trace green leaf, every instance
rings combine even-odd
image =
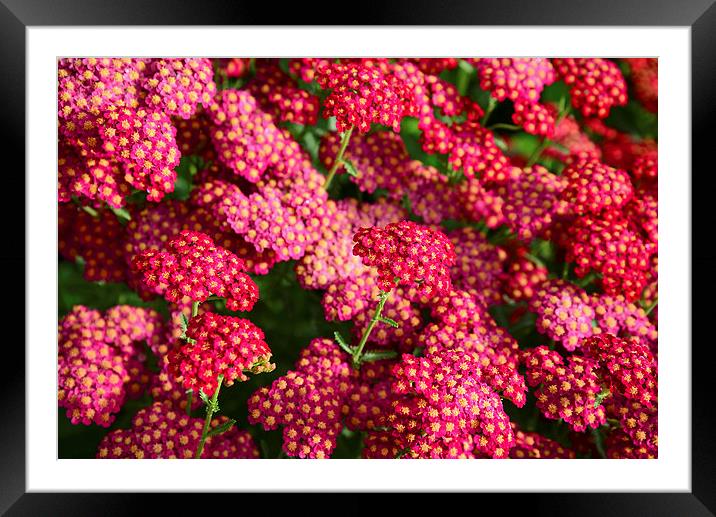
[[[361,362],[369,362],[388,359],[396,358],[398,355],[397,351],[370,351],[363,354],[361,358]]]
[[[346,342],[340,333],[336,331],[335,333],[334,331],[334,336],[336,341],[342,349],[351,355],[353,354],[353,350],[351,348]]]
[[[211,401],[208,395],[207,395],[200,388],[199,394],[201,399],[206,406],[210,406],[211,405]]]
[[[214,428],[209,431],[208,436],[213,436],[221,434],[230,430],[237,421],[233,419],[229,419],[228,421]]]
[[[92,217],[94,218],[98,218],[99,216],[98,212],[93,208],[89,206],[82,206],[82,209]]]
[[[347,173],[351,176],[356,177],[360,176],[357,170],[350,160],[347,160],[343,159],[341,161],[345,168]]]
[[[603,388],[601,392],[596,396],[594,406],[595,409],[599,407],[602,403],[611,393],[609,389],[607,388]]]
[[[124,221],[127,222],[131,220],[131,215],[126,209],[122,208],[116,208],[110,207],[112,211],[120,220],[120,221]]]
[[[381,316],[379,319],[381,322],[389,325],[395,328],[398,328],[399,326],[398,322],[390,318]]]

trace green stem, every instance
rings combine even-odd
[[[540,267],[546,267],[544,262],[542,260],[535,256],[529,253],[524,253],[525,258],[526,258],[532,262],[536,265]]]
[[[526,167],[530,167],[534,165],[539,159],[543,151],[547,148],[549,144],[547,139],[543,137],[540,143],[530,156],[526,164]]]
[[[335,160],[328,174],[324,187],[327,191],[328,190],[338,168],[342,162],[343,156],[350,140],[353,129],[353,127],[351,127],[341,135],[341,142],[338,154],[336,155]]]
[[[647,317],[658,304],[658,296],[653,302],[652,304],[648,306],[645,310],[645,314]]]
[[[391,291],[386,292],[381,292],[376,310],[367,328],[364,332],[358,345],[353,354],[353,364],[355,368],[359,368],[361,361],[361,355],[368,339],[374,327],[380,320],[383,308],[390,295]]]
[[[486,127],[486,124],[490,116],[494,110],[497,105],[497,101],[494,97],[489,97],[488,105],[482,118],[480,124],[484,127]]]
[[[198,310],[200,303],[201,302],[195,301],[192,302],[192,307],[191,318],[193,318],[198,315]]]
[[[521,128],[521,127],[513,124],[501,123],[496,123],[487,128],[491,130],[501,129],[514,131],[522,129]]]
[[[543,151],[550,145],[550,141],[545,137],[543,136],[539,145],[538,146],[529,158],[526,164],[526,167],[530,167],[536,163],[539,159]],[[568,105],[565,106],[562,99],[560,103],[559,113],[555,121],[555,127],[561,122],[561,120],[569,114],[570,109]]]
[[[82,210],[83,210],[87,213],[94,218],[98,218],[99,217],[99,213],[93,208],[89,206],[82,206]]]
[[[217,400],[224,377],[222,373],[218,378],[218,384],[210,402],[207,406],[206,411],[206,416],[205,420],[199,445],[196,452],[195,458],[199,459],[203,452],[204,446],[209,434],[210,426],[213,414],[218,410]]]
[[[611,393],[609,389],[605,387],[603,387],[599,394],[596,395],[594,406],[595,409],[601,405],[604,400],[611,395]]]

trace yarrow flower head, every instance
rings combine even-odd
[[[236,381],[246,381],[248,377],[245,372],[259,373],[272,371],[276,366],[270,362],[271,350],[264,340],[264,332],[248,320],[231,316],[224,316],[208,312],[195,316],[190,320],[186,330],[187,343],[169,353],[168,362],[170,371],[175,375],[183,377],[183,386],[196,392],[202,391],[208,395],[213,394],[217,387],[218,375],[223,375],[225,385],[230,386]]]
[[[583,278],[591,269],[602,274],[601,283],[604,293],[610,295],[622,295],[629,301],[638,300],[648,281],[648,273],[650,269],[650,258],[656,250],[640,234],[633,230],[628,220],[618,211],[606,211],[598,216],[588,214],[577,218],[567,229],[565,233],[566,260],[575,264],[575,274]]]
[[[634,87],[634,92],[637,99],[650,111],[656,113],[658,106],[658,58],[632,58],[627,60],[631,70],[631,81]]]
[[[482,58],[475,60],[480,82],[480,87],[484,90],[490,91],[492,96],[499,101],[508,99],[514,101],[521,100],[533,104],[537,102],[544,87],[555,81],[555,71],[549,59],[543,58]]]
[[[637,303],[627,301],[625,297],[621,294],[613,296],[603,294],[592,296],[592,304],[595,310],[597,322],[602,332],[622,337],[631,336],[636,337],[655,348],[658,336],[658,331],[645,312]]]
[[[506,294],[513,299],[517,301],[523,300],[528,301],[533,298],[539,286],[548,279],[548,270],[543,266],[535,264],[533,261],[524,256],[525,253],[524,248],[520,248],[517,253],[515,258],[509,264],[507,268],[505,286]]]
[[[544,105],[537,103],[529,103],[522,101],[517,101],[514,105],[515,110],[512,116],[513,122],[521,127],[528,133],[535,135],[540,135],[548,137],[552,137],[555,131],[556,117],[555,108],[551,105]]]
[[[211,136],[219,162],[236,175],[254,183],[264,176],[269,169],[278,174],[290,174],[300,163],[301,150],[297,142],[293,140],[287,132],[276,126],[271,115],[261,110],[256,100],[247,90],[224,89],[209,110],[213,124],[211,131]]]
[[[271,59],[257,59],[255,66],[256,70],[254,77],[246,87],[257,100],[264,110],[273,114],[280,122],[290,122],[303,125],[312,125],[316,124],[319,108],[319,99],[305,90],[299,88],[295,81],[281,70],[277,62]]]
[[[303,351],[293,370],[274,381],[270,387],[260,388],[249,400],[249,423],[260,424],[268,431],[283,425],[283,450],[289,457],[312,458],[328,458],[336,447],[338,434],[342,431],[344,405],[351,388],[352,370],[345,355],[331,339],[315,339]]]
[[[563,280],[547,280],[537,288],[534,296],[530,301],[530,310],[538,315],[536,323],[538,332],[546,334],[553,340],[561,342],[565,349],[571,351],[581,346],[582,340],[591,336],[594,332],[592,322],[595,313],[589,296],[580,288]]]
[[[569,356],[567,364],[558,352],[551,350],[544,345],[524,351],[524,362],[526,366],[526,377],[530,386],[538,387],[535,393],[538,407],[546,418],[556,420],[563,419],[575,431],[582,432],[589,428],[595,429],[607,422],[603,404],[596,404],[601,388],[597,372],[598,366],[595,361],[579,356]]]
[[[140,343],[145,340],[155,350],[162,332],[161,320],[155,311],[127,306],[117,306],[104,313],[81,306],[77,306],[60,321],[58,332],[58,405],[67,409],[67,415],[73,424],[96,424],[107,428],[111,424],[128,396],[136,398],[142,395],[149,380],[144,364],[145,356]]]
[[[563,174],[567,181],[566,186],[562,192],[562,200],[569,203],[573,213],[580,215],[587,213],[598,214],[606,209],[618,209],[622,207],[629,201],[633,194],[633,189],[631,181],[627,172],[623,170],[610,167],[595,160],[577,162],[566,169]]]
[[[551,173],[539,165],[522,169],[512,167],[512,172],[506,182],[496,188],[495,193],[505,199],[502,210],[508,225],[518,236],[521,240],[528,242],[544,233],[553,223],[554,218],[565,213],[567,205],[565,201],[560,200],[560,196],[566,185],[564,178]]]
[[[595,116],[602,119],[608,116],[612,107],[625,105],[627,101],[627,87],[623,76],[617,64],[611,60],[599,58],[555,58],[551,60],[558,75],[565,83],[571,87],[570,94],[573,106],[580,110],[585,117]]]
[[[184,459],[193,458],[200,440],[204,423],[203,419],[190,417],[167,401],[155,403],[149,407],[141,409],[133,418],[131,428],[114,430],[103,438],[98,447],[96,458],[152,459],[169,458]],[[210,435],[202,452],[202,459],[251,459],[259,457],[259,451],[248,431],[234,427],[220,434]],[[215,429],[227,421],[226,416],[211,420],[210,428]]]
[[[203,302],[212,294],[226,299],[228,310],[251,310],[258,298],[258,288],[251,278],[244,272],[245,267],[243,261],[228,250],[216,246],[211,238],[202,233],[184,230],[167,243],[165,250],[147,250],[134,257],[132,267],[141,274],[146,285],[154,289],[169,301],[176,302],[188,297],[195,302]]]
[[[428,297],[449,291],[451,284],[449,269],[455,262],[456,258],[453,245],[443,233],[409,221],[388,224],[383,228],[374,227],[360,229],[354,236],[354,254],[361,257],[364,265],[376,267],[378,271],[380,288],[386,292],[398,285],[410,285],[417,282],[420,293]]]
[[[658,416],[656,406],[647,406],[639,402],[617,395],[608,406],[611,415],[619,420],[620,427],[608,436],[605,445],[607,456],[611,458],[656,458],[658,454]]]
[[[450,240],[454,244],[456,256],[456,263],[451,269],[451,278],[456,288],[467,290],[473,293],[487,306],[501,301],[501,295],[503,268],[507,255],[504,250],[490,243],[482,233],[472,227],[464,227],[449,233]]]
[[[505,458],[514,444],[514,435],[500,398],[481,378],[481,369],[473,356],[460,349],[436,349],[422,357],[405,354],[393,370],[394,379],[392,385],[393,394],[400,395],[393,403],[392,413],[387,417],[387,422],[398,441],[407,451],[408,457],[442,458],[472,457],[476,454],[483,454],[496,458]]]
[[[342,133],[353,127],[366,134],[374,122],[390,127],[396,132],[400,131],[400,124],[403,116],[410,113],[412,108],[410,91],[405,83],[394,75],[386,73],[376,66],[350,62],[348,63],[322,63],[317,69],[317,82],[323,88],[331,91],[324,101],[324,117],[336,116],[336,130]]]
[[[648,346],[641,343],[638,338],[632,338],[622,339],[610,334],[604,334],[588,338],[583,345],[588,355],[598,362],[602,368],[603,376],[614,392],[619,393],[628,399],[637,401],[648,407],[653,406],[656,398],[657,385],[656,380],[656,362]]]
[[[147,76],[145,83],[147,94],[146,100],[148,105],[155,108],[160,108],[169,115],[188,119],[196,112],[199,102],[207,109],[213,100],[216,90],[216,86],[213,80],[213,70],[211,60],[194,58],[190,59],[152,59],[143,73]]]

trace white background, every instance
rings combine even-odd
[[[659,28],[367,28],[31,28],[27,28],[27,205],[29,269],[27,279],[27,491],[31,491],[345,490],[594,491],[690,491],[691,418],[690,367],[691,360],[690,301],[690,179],[691,175],[690,28]],[[204,56],[215,57],[422,56],[515,56],[659,57],[660,220],[659,451],[658,460],[412,460],[303,460],[57,460],[56,338],[57,222],[56,58],[66,56]]]

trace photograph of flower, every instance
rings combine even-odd
[[[262,458],[649,459],[658,457],[658,59],[650,58],[481,57],[477,58],[69,58],[57,60],[58,338],[57,355],[58,450],[60,458]]]

